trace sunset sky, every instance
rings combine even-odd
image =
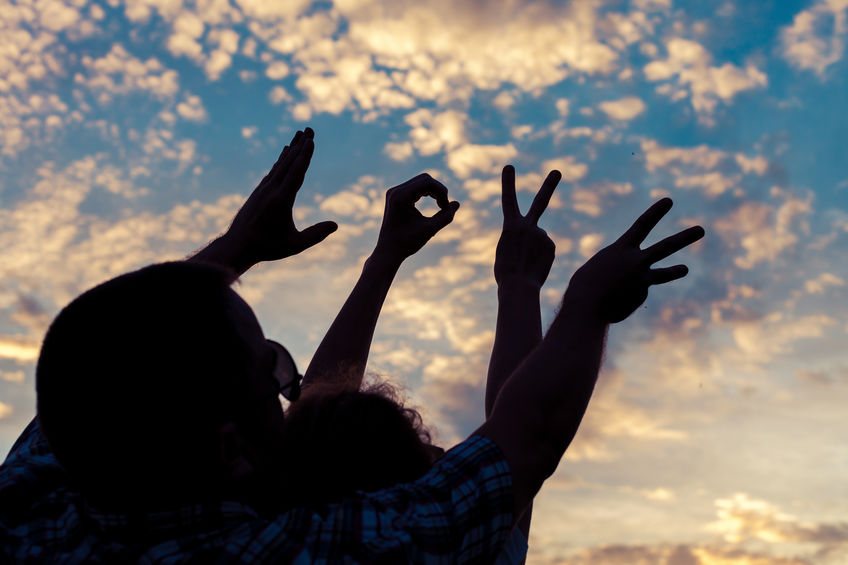
[[[610,330],[602,376],[580,432],[554,475],[535,499],[529,564],[787,565],[848,563],[848,221],[847,82],[848,0],[709,2],[667,0],[526,2],[237,0],[0,0],[0,457],[35,413],[34,370],[43,334],[57,311],[82,291],[109,278],[153,262],[186,257],[220,233],[297,129],[315,129],[315,156],[295,208],[300,226],[333,219],[341,226],[326,242],[302,255],[250,271],[236,288],[256,310],[266,335],[285,343],[303,369],[351,288],[377,237],[385,189],[427,170],[463,204],[452,223],[404,265],[385,305],[372,348],[370,370],[403,385],[442,446],[451,447],[482,423],[485,376],[497,309],[492,264],[500,226],[500,169],[514,163],[524,211],[549,170],[557,167],[565,176],[540,224],[557,243],[557,258],[543,293],[543,320],[550,323],[571,273],[600,247],[613,241],[651,202],[668,194],[676,204],[647,243],[698,222],[708,235],[677,258],[691,267],[687,278],[653,291],[642,309]]]

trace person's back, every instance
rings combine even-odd
[[[53,456],[35,419],[27,428],[0,469],[0,563],[170,563],[491,563],[506,542],[511,525],[511,485],[509,471],[497,446],[483,438],[475,438],[446,453],[441,464],[411,484],[346,498],[342,503],[327,505],[321,513],[306,507],[288,509],[272,516],[263,516],[247,504],[234,500],[185,505],[152,513],[105,512],[93,506],[69,484],[67,474]],[[474,493],[461,501],[455,493]],[[427,502],[420,496],[427,491]]]
[[[443,449],[432,444],[430,434],[417,411],[405,405],[397,389],[389,383],[377,380],[357,391],[337,390],[331,386],[305,396],[291,405],[286,415],[285,448],[289,458],[282,480],[288,487],[287,502],[293,506],[306,506],[322,511],[328,504],[340,502],[361,492],[372,492],[413,481],[423,476],[444,453]],[[527,540],[519,529],[515,528],[495,564],[502,565],[521,564],[527,553]]]

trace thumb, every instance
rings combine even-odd
[[[458,210],[461,204],[457,201],[451,201],[447,207],[441,209],[431,217],[431,224],[434,229],[434,233],[439,231],[450,223],[451,223],[457,210]]]
[[[321,242],[338,229],[338,225],[332,221],[324,221],[306,228],[299,233],[299,236],[301,247],[304,250]]]

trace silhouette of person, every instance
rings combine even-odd
[[[341,561],[356,562],[493,561],[544,480],[551,475],[579,425],[597,377],[607,326],[627,317],[647,296],[648,287],[686,275],[684,265],[656,270],[650,266],[704,236],[701,227],[689,228],[642,251],[640,244],[672,204],[667,198],[654,205],[616,242],[602,250],[575,273],[564,296],[563,307],[543,340],[505,382],[485,423],[466,440],[447,452],[419,480],[370,493],[362,493],[328,506],[324,516],[304,507],[279,510],[293,485],[279,484],[288,455],[281,449],[285,421],[278,392],[297,397],[299,374],[282,346],[267,341],[250,307],[228,286],[254,263],[291,256],[323,240],[336,226],[328,221],[298,232],[290,214],[313,150],[312,132],[299,133],[237,215],[227,233],[189,261],[155,265],[118,277],[84,293],[59,313],[46,335],[36,370],[38,414],[17,441],[0,470],[0,547],[9,562],[135,562],[288,562]],[[451,220],[459,203],[448,202],[446,188],[425,175],[390,190],[380,237],[357,285],[325,337],[302,381],[304,397],[313,386],[332,381],[339,367],[364,366],[375,321],[397,266]],[[413,206],[422,194],[433,194],[442,209],[432,218],[423,218]]]

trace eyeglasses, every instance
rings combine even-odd
[[[273,376],[279,387],[278,393],[283,395],[288,400],[292,402],[299,400],[301,392],[301,380],[304,378],[298,372],[293,358],[286,348],[273,340],[267,339],[267,343],[272,346],[275,353],[275,363],[273,371]]]

